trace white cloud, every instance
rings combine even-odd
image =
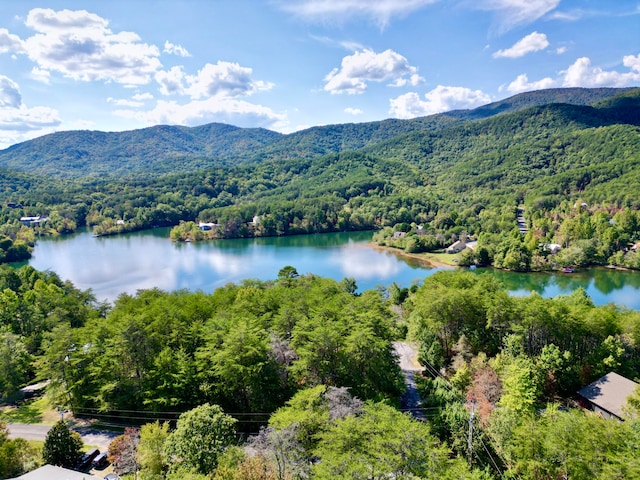
[[[563,46],[562,47],[558,47],[556,50],[556,53],[559,55],[566,53],[567,49],[567,47]]]
[[[344,109],[344,111],[345,113],[356,116],[364,113],[361,109],[348,107]]]
[[[16,35],[12,34],[5,28],[0,28],[0,54],[5,53],[24,53],[24,48],[22,40]]]
[[[490,96],[479,90],[472,90],[464,87],[442,86],[440,85],[425,94],[425,100],[421,100],[420,96],[416,92],[411,92],[390,100],[390,109],[389,113],[393,116],[399,118],[411,118],[445,112],[457,109],[464,109],[477,107],[489,103],[491,100]]]
[[[528,78],[526,74],[521,74],[512,82],[508,85],[507,90],[512,93],[518,93],[549,88],[556,86],[556,82],[551,78],[547,77],[538,81],[533,82],[529,82]]]
[[[36,80],[42,83],[49,84],[50,82],[50,72],[46,70],[43,70],[37,67],[33,67],[31,73],[31,77]]]
[[[107,20],[84,10],[71,11],[67,10],[56,11],[49,9],[36,8],[29,12],[25,24],[38,33],[23,41],[24,50],[32,61],[42,70],[59,72],[66,77],[83,81],[111,81],[122,84],[137,85],[148,83],[161,65],[158,59],[160,53],[157,47],[140,42],[140,38],[135,33],[129,32],[114,33],[109,29]]]
[[[435,3],[439,0],[310,0],[280,0],[282,8],[310,21],[316,21],[325,22],[329,21],[340,22],[353,17],[365,16],[369,18],[382,27],[386,26],[392,17],[403,17],[430,4]]]
[[[176,55],[183,57],[191,57],[191,55],[183,46],[174,44],[168,41],[165,41],[164,48],[163,52]]]
[[[508,31],[516,26],[529,24],[540,18],[557,7],[561,0],[467,0],[467,3],[470,7],[483,10],[496,12],[496,20],[497,27],[500,32]]]
[[[210,97],[230,97],[247,96],[260,91],[264,91],[273,88],[273,84],[252,78],[252,69],[248,67],[243,67],[236,63],[219,61],[215,64],[207,64],[195,75],[188,75],[184,73],[181,66],[172,67],[169,71],[158,71],[154,77],[160,86],[160,92],[164,95],[188,95],[195,100]]]
[[[624,57],[623,58],[623,65],[630,68],[633,72],[640,73],[640,54],[639,54],[635,56],[633,55],[628,55]],[[639,8],[640,10],[640,5]]]
[[[218,61],[215,65],[208,63],[194,76],[186,76],[185,79],[189,86],[186,91],[193,99],[197,99],[215,96],[222,97],[233,97],[250,95],[258,91],[268,90],[273,88],[273,84],[268,82],[252,80],[252,69],[248,67],[243,67],[236,63]]]
[[[155,97],[150,93],[140,93],[132,96],[133,101],[142,101],[151,100]]]
[[[410,84],[414,86],[425,80],[417,74],[417,68],[410,65],[405,57],[389,49],[381,53],[376,53],[370,49],[366,49],[343,58],[340,69],[335,68],[324,79],[326,83],[323,89],[334,94],[339,94],[343,93],[354,94],[362,93],[366,90],[368,82],[390,82],[389,86],[403,86]]]
[[[22,102],[22,98],[17,84],[12,80],[6,76],[0,75],[0,108],[19,108]]]
[[[19,90],[19,86],[12,80],[4,75],[0,75],[0,149],[12,144],[42,135],[49,132],[61,123],[56,110],[46,107],[36,107],[28,108],[22,101],[22,97]]]
[[[587,57],[582,57],[576,60],[566,71],[562,72],[564,76],[562,83],[564,87],[622,87],[634,83],[640,82],[640,53],[637,56],[631,55],[623,57],[623,66],[630,68],[629,72],[622,73],[615,71],[606,71],[599,67],[595,67],[591,65],[591,60]]]
[[[184,86],[183,84],[185,76],[181,66],[174,66],[168,71],[158,71],[155,75],[155,79],[160,86],[160,91],[162,95],[180,94],[184,94]]]
[[[107,98],[107,103],[111,103],[117,106],[124,107],[128,107],[135,108],[140,107],[144,105],[144,103],[139,101],[126,99],[115,99],[111,97]]]
[[[497,51],[493,55],[494,58],[517,58],[525,56],[526,54],[538,51],[543,50],[549,46],[549,43],[546,35],[534,31],[517,42],[511,47],[507,49]]]
[[[235,99],[210,97],[203,100],[195,100],[185,104],[180,104],[174,101],[158,101],[156,107],[152,110],[144,112],[140,111],[124,110],[115,111],[118,115],[143,121],[150,125],[165,124],[175,124],[193,126],[213,122],[219,122],[242,126],[252,127],[259,126],[281,130],[288,126],[287,115],[279,114],[266,107]]]

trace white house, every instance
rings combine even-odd
[[[466,242],[463,240],[458,240],[451,245],[446,249],[446,253],[455,254],[453,253],[458,253],[467,248]]]

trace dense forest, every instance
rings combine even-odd
[[[48,220],[33,229],[36,235],[56,235],[89,225],[97,236],[161,226],[177,226],[171,237],[176,241],[390,228],[416,233],[411,251],[429,251],[442,248],[463,237],[477,239],[485,254],[459,259],[465,264],[474,263],[521,270],[556,268],[561,265],[611,264],[638,269],[638,261],[630,247],[639,240],[638,216],[640,93],[639,89],[561,89],[524,94],[471,111],[451,112],[421,119],[319,127],[285,136],[215,124],[195,128],[159,127],[123,133],[61,132],[0,151],[3,232],[5,260],[28,256],[34,241],[25,237],[20,217],[42,215]],[[509,238],[516,223],[517,209],[522,207],[530,236]],[[571,253],[550,262],[540,249],[553,242]],[[618,215],[636,219],[613,224],[607,233],[600,226]],[[575,229],[589,215],[597,215],[599,224]],[[523,261],[502,261],[505,257],[523,256]],[[200,222],[211,225],[207,231],[198,227]]]
[[[640,478],[640,390],[629,397],[622,422],[609,421],[577,407],[575,391],[610,371],[640,380],[640,313],[611,305],[596,307],[582,290],[550,300],[539,296],[511,297],[504,286],[489,276],[459,271],[440,272],[406,290],[393,285],[359,293],[353,278],[338,282],[284,267],[276,279],[227,285],[210,293],[149,289],[104,304],[53,273],[1,265],[0,270],[0,398],[17,401],[21,386],[48,379],[47,399],[77,415],[130,426],[110,447],[110,459],[119,475],[150,479],[345,479]],[[640,89],[555,89],[523,94],[473,110],[452,112],[416,119],[318,127],[288,135],[216,124],[192,128],[161,126],[128,132],[59,132],[0,151],[0,263],[27,258],[39,236],[61,235],[88,226],[98,236],[172,225],[171,241],[300,234],[350,230],[374,230],[377,243],[412,253],[441,251],[457,240],[475,244],[457,255],[457,263],[523,271],[607,265],[640,270]],[[80,451],[59,460],[49,439],[41,449],[9,437],[0,421],[0,477],[14,477],[44,461],[75,467]],[[416,379],[423,402],[417,418],[399,407],[405,386],[394,348],[394,341],[414,341],[425,369]],[[53,429],[76,450],[79,441],[61,421]]]
[[[15,395],[18,387],[36,379],[51,379],[47,393],[53,405],[64,405],[75,414],[133,426],[111,445],[111,459],[119,474],[140,472],[144,478],[194,479],[401,478],[638,478],[640,467],[635,454],[640,438],[640,390],[628,402],[626,422],[606,420],[577,406],[575,391],[611,370],[635,379],[640,377],[640,313],[611,305],[596,307],[582,290],[550,300],[539,296],[513,297],[493,277],[458,271],[441,271],[408,290],[392,287],[358,293],[351,278],[338,282],[308,274],[300,277],[294,267],[284,267],[276,279],[224,286],[210,294],[148,290],[119,297],[113,305],[96,304],[90,293],[78,290],[52,273],[40,273],[28,266],[15,270],[5,266],[0,271],[2,292],[1,395],[6,398]],[[392,342],[406,338],[420,345],[420,362],[428,368],[416,379],[423,399],[421,422],[400,409],[399,397],[404,388]],[[0,445],[0,466],[9,458]],[[468,430],[471,421],[475,433],[469,446]],[[36,453],[22,462],[33,464]]]

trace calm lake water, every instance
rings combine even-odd
[[[88,230],[69,236],[39,240],[29,264],[37,269],[54,271],[63,279],[70,280],[80,289],[91,289],[98,299],[113,301],[123,292],[132,294],[141,289],[157,287],[168,291],[180,289],[209,292],[229,282],[239,283],[246,279],[270,280],[276,278],[279,270],[288,265],[295,267],[300,274],[311,273],[340,280],[346,277],[354,277],[360,291],[396,283],[403,288],[418,282],[439,270],[370,246],[371,232],[356,232],[249,239],[238,239],[174,245],[168,238],[169,229],[157,229],[123,235],[94,238]],[[578,287],[584,288],[596,304],[615,303],[640,310],[640,273],[595,269],[569,275],[555,274],[524,274],[478,269],[477,273],[497,276],[514,295],[527,295],[533,290],[547,297],[570,293]]]

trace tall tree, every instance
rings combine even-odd
[[[402,479],[421,478],[445,478],[450,467],[447,449],[439,445],[437,440],[431,433],[428,424],[419,422],[387,405],[380,403],[366,405],[360,416],[348,416],[337,422],[333,428],[321,434],[321,440],[316,451],[319,461],[314,466],[315,479],[363,479],[380,480],[388,478]]]
[[[221,408],[217,405],[204,404],[180,415],[176,429],[169,437],[166,446],[166,451],[173,469],[190,471],[194,469],[197,473],[206,474],[212,473],[217,464],[218,456],[224,452],[226,448],[236,442],[235,431],[236,420],[230,416],[225,414]]]
[[[137,459],[141,469],[141,478],[144,480],[159,480],[163,478],[163,474],[167,467],[167,459],[165,453],[165,445],[169,436],[169,424],[166,422],[161,423],[157,422],[142,425],[140,432],[140,438],[137,450]]]
[[[47,434],[42,451],[42,457],[44,462],[50,464],[69,468],[73,468],[80,462],[82,455],[81,453],[83,445],[80,435],[76,432],[70,431],[65,422],[60,419],[51,429]]]

